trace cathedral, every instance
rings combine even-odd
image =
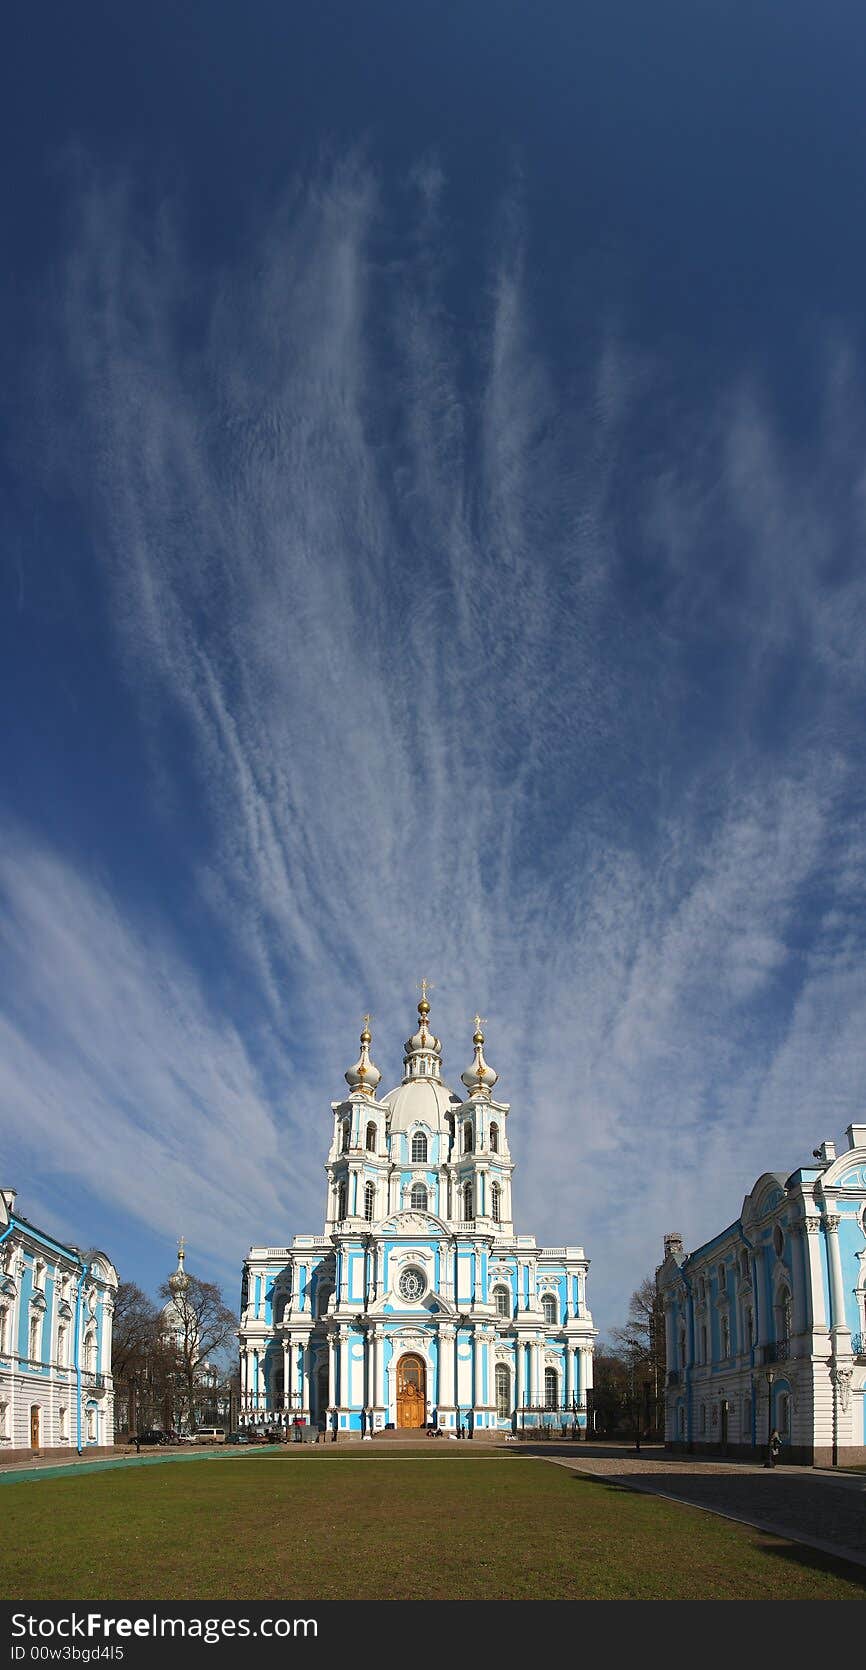
[[[430,1029],[430,1006],[424,981],[416,1031],[404,1046],[402,1083],[379,1098],[381,1075],[371,1058],[369,1016],[360,1035],[360,1059],[345,1075],[349,1093],[331,1104],[332,1136],[326,1163],[327,1201],[323,1235],[297,1235],[289,1247],[252,1247],[243,1271],[240,1330],[242,1419],[253,1426],[309,1422],[332,1433],[365,1437],[391,1427],[434,1429],[447,1434],[514,1433],[543,1425],[573,1432],[586,1427],[587,1395],[592,1385],[593,1325],[586,1298],[587,1259],[581,1246],[539,1248],[533,1236],[514,1233],[508,1104],[493,1097],[498,1075],[485,1060],[480,1018],[476,1017],[473,1062],[461,1076],[462,1096],[442,1081],[442,1043]]]

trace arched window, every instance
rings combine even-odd
[[[727,1287],[727,1270],[724,1264],[718,1265],[717,1275],[718,1285],[720,1293],[725,1292]]]
[[[96,1369],[96,1339],[94,1333],[89,1333],[86,1337],[85,1341],[84,1358],[84,1365],[87,1372],[93,1373]]]
[[[347,1119],[342,1121],[341,1138],[341,1152],[347,1152],[349,1148],[351,1130],[350,1121]]]
[[[542,1309],[545,1323],[551,1326],[556,1326],[558,1319],[558,1309],[556,1300],[553,1295],[548,1293],[543,1296],[542,1303]]]
[[[364,1217],[368,1222],[373,1220],[375,1205],[375,1186],[370,1180],[365,1184],[364,1197]]]
[[[497,1416],[501,1418],[507,1418],[511,1413],[510,1371],[507,1365],[501,1363],[496,1365],[495,1374],[495,1392]]]
[[[337,1217],[338,1221],[345,1219],[347,1212],[347,1185],[345,1181],[341,1181],[338,1186],[337,1195]]]
[[[410,1198],[411,1207],[417,1210],[427,1211],[428,1195],[426,1187],[422,1184],[415,1184],[412,1188]]]
[[[464,1126],[463,1131],[463,1149],[464,1153],[473,1152],[473,1128],[471,1122],[467,1122]]]
[[[462,1190],[463,1200],[463,1214],[464,1220],[469,1221],[473,1219],[473,1187],[471,1181],[467,1181],[464,1185]]]
[[[544,1374],[544,1396],[545,1408],[554,1409],[558,1407],[558,1378],[555,1368],[546,1368]]]
[[[323,1281],[317,1288],[316,1304],[317,1314],[320,1317],[326,1314],[329,1302],[333,1289],[327,1281]]]
[[[679,1335],[679,1367],[684,1370],[686,1366],[686,1330],[682,1328]]]
[[[498,1124],[492,1121],[489,1131],[489,1143],[491,1152],[497,1153],[499,1150],[499,1137]]]
[[[428,1157],[427,1136],[422,1132],[415,1132],[412,1138],[411,1149],[411,1158],[413,1162],[426,1162]]]
[[[730,1333],[729,1322],[727,1316],[722,1316],[720,1323],[721,1349],[721,1355],[723,1359],[727,1359],[730,1355]]]
[[[491,1215],[495,1223],[499,1224],[501,1220],[501,1189],[499,1183],[493,1183],[491,1187]]]
[[[368,1122],[366,1129],[366,1150],[373,1153],[376,1149],[377,1129],[374,1122]]]
[[[497,1286],[494,1293],[496,1309],[497,1314],[502,1317],[510,1318],[512,1311],[511,1295],[507,1287],[501,1286]]]
[[[787,1287],[782,1286],[779,1290],[775,1308],[776,1312],[776,1335],[779,1342],[787,1343],[791,1337],[792,1327],[792,1310],[791,1297]]]

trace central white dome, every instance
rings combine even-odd
[[[413,1078],[405,1081],[387,1094],[380,1102],[390,1109],[390,1128],[392,1132],[409,1130],[415,1123],[422,1122],[432,1131],[445,1132],[449,1130],[447,1115],[461,1105],[461,1099],[438,1078]]]

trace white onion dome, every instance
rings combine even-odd
[[[442,1043],[430,1030],[428,1022],[430,1007],[425,991],[418,1005],[419,1024],[417,1032],[404,1045],[404,1076],[401,1084],[381,1099],[388,1113],[389,1132],[410,1131],[420,1123],[436,1133],[451,1138],[454,1109],[460,1105],[460,1100],[441,1078]]]
[[[350,1093],[360,1093],[373,1097],[381,1079],[381,1073],[372,1061],[369,1054],[371,1035],[369,1028],[369,1017],[365,1017],[362,1031],[360,1035],[361,1052],[358,1062],[346,1072],[344,1076],[350,1088]]]
[[[476,1029],[473,1036],[475,1055],[474,1063],[460,1076],[471,1097],[478,1094],[489,1095],[500,1076],[486,1062],[483,1055],[484,1035],[481,1029],[480,1016],[475,1016]]]
[[[418,1031],[404,1044],[404,1083],[422,1074],[428,1078],[440,1078],[442,1051],[441,1040],[431,1033],[428,1026],[428,1020],[430,1005],[425,995],[418,1004],[419,1024]]]
[[[181,1237],[178,1248],[178,1265],[176,1271],[168,1278],[168,1286],[173,1296],[177,1297],[185,1293],[191,1283],[184,1266],[185,1256],[184,1237]]]

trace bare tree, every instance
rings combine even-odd
[[[129,1431],[134,1432],[138,1429],[140,1407],[149,1393],[153,1377],[153,1363],[159,1333],[159,1312],[153,1302],[136,1283],[120,1282],[115,1299],[112,1338],[112,1371],[116,1391],[126,1406],[126,1423]]]
[[[654,1278],[647,1276],[632,1294],[625,1326],[611,1330],[615,1353],[627,1367],[629,1375],[631,1420],[638,1441],[642,1428],[650,1427],[656,1432],[663,1431],[663,1407],[666,1361],[664,1311]]]
[[[178,1376],[183,1386],[183,1397],[190,1428],[196,1425],[196,1409],[199,1393],[200,1370],[210,1357],[224,1349],[236,1335],[239,1317],[224,1304],[221,1290],[216,1283],[206,1282],[194,1275],[187,1275],[183,1286],[166,1282],[160,1288],[160,1295],[171,1303],[163,1314],[163,1328],[171,1334],[177,1355]]]

